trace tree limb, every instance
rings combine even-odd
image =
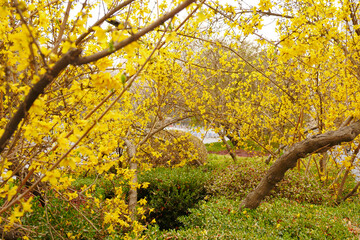
[[[55,64],[52,69],[48,70],[34,86],[33,86],[23,102],[19,106],[17,111],[13,117],[9,121],[5,128],[5,130],[0,139],[0,154],[4,150],[9,140],[12,136],[16,130],[19,124],[35,101],[39,95],[43,93],[45,88],[50,84],[52,80],[58,76],[63,69],[64,69],[73,61],[80,55],[81,51],[80,49],[72,49],[67,53],[58,61]]]

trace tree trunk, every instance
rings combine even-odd
[[[247,208],[254,209],[258,207],[263,199],[268,195],[278,182],[282,180],[286,172],[290,169],[296,166],[298,159],[303,158],[310,154],[322,152],[326,151],[333,146],[341,144],[343,142],[350,142],[357,136],[360,134],[360,121],[356,121],[348,126],[342,127],[335,131],[330,131],[323,134],[316,135],[295,144],[286,152],[280,157],[276,161],[271,167],[255,189],[247,195],[240,205],[241,208]]]
[[[324,153],[321,157],[319,161],[320,169],[321,174],[326,174],[326,168],[328,160],[328,154],[326,153]]]
[[[227,150],[232,158],[235,164],[237,161],[236,152],[235,154],[231,147],[228,143],[225,138],[225,133],[221,133],[220,135],[221,139]],[[235,147],[237,146],[235,145],[234,145]]]
[[[127,148],[129,159],[130,170],[134,170],[134,175],[131,182],[129,193],[129,198],[128,209],[130,214],[130,218],[133,220],[137,219],[136,218],[136,214],[137,194],[137,190],[136,186],[137,182],[137,167],[138,163],[134,162],[134,158],[136,153],[136,148],[129,140],[125,139],[124,141]]]
[[[130,215],[130,217],[133,221],[136,220],[136,214],[137,196],[137,190],[136,186],[137,182],[137,163],[135,162],[130,161],[130,170],[134,170],[134,175],[132,180],[132,184],[130,185],[129,196],[129,200],[128,207]]]

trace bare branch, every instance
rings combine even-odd
[[[249,66],[262,75],[266,78],[279,89],[283,92],[289,97],[292,102],[295,102],[296,99],[287,91],[278,84],[271,76],[267,76],[262,70],[258,68],[253,64],[247,60],[235,50],[231,47],[223,44],[219,42],[215,42],[210,40],[198,37],[188,35],[184,34],[178,34],[189,38],[195,39],[206,42],[216,45],[218,45],[218,44],[222,47],[232,52]]]
[[[54,44],[54,47],[52,51],[53,53],[57,53],[56,52],[61,42],[63,34],[65,30],[69,16],[70,11],[71,9],[72,1],[69,1],[66,9],[64,17],[62,21],[61,28],[60,26],[59,34]]]
[[[270,11],[265,12],[260,10],[256,10],[256,13],[263,15],[270,16],[274,16],[283,18],[292,19],[294,18],[294,16],[278,13],[274,13]],[[237,14],[252,13],[253,13],[253,10],[242,10],[244,11],[237,12]]]

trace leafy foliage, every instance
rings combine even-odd
[[[228,198],[243,198],[252,190],[256,187],[268,167],[264,162],[263,158],[242,158],[240,163],[238,165],[232,164],[226,166],[226,168],[214,170],[213,177],[206,185],[208,193],[217,196],[225,196]],[[331,191],[320,186],[321,182],[313,178],[306,177],[303,172],[299,172],[295,169],[289,172],[278,186],[274,190],[270,197],[281,197],[302,202],[306,202],[316,204],[320,204],[331,200]]]
[[[210,172],[205,171],[201,168],[184,167],[182,168],[164,168],[160,167],[147,172],[139,176],[139,181],[143,183],[149,183],[148,187],[139,190],[139,198],[145,198],[148,202],[148,207],[153,209],[150,218],[154,218],[159,226],[163,229],[175,228],[181,226],[177,219],[177,217],[188,214],[188,209],[194,207],[197,202],[203,199],[206,195],[205,183],[209,180]]]
[[[102,211],[102,209],[92,204],[88,199],[79,196],[70,201],[66,201],[57,194],[52,194],[48,196],[48,200],[45,206],[41,206],[37,199],[34,200],[33,209],[33,214],[27,214],[23,219],[23,225],[37,226],[28,231],[26,235],[34,239],[63,238],[88,239],[93,239],[97,237],[102,237],[107,234],[101,229]],[[91,225],[84,217],[80,218],[78,216],[80,211],[95,225]]]
[[[140,157],[149,162],[154,166],[163,166],[167,167],[174,166],[183,166],[186,164],[196,165],[199,166],[204,164],[207,160],[207,151],[204,145],[201,140],[187,132],[176,130],[162,130],[149,139],[149,142],[151,153],[146,151],[150,148],[146,143],[141,150],[141,154]]]
[[[244,209],[240,211],[238,206],[244,195],[254,187],[260,179],[259,174],[266,170],[267,166],[262,158],[241,158],[241,162],[235,165],[229,156],[222,156],[210,154],[209,163],[203,168],[210,172],[210,179],[206,184],[208,195],[205,200],[199,202],[192,208],[188,210],[189,214],[176,218],[180,224],[180,229],[170,229],[165,231],[157,225],[149,226],[145,233],[146,239],[164,239],[168,238],[189,239],[290,239],[298,238],[305,239],[356,239],[360,236],[359,213],[358,206],[360,199],[356,198],[351,201],[347,201],[339,205],[335,205],[332,191],[326,190],[319,185],[323,184],[316,177],[310,181],[303,171],[299,172],[295,169],[287,174],[287,176],[268,199],[256,210]],[[197,168],[198,173],[204,170]],[[352,185],[351,181],[346,185]]]

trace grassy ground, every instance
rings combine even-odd
[[[238,207],[240,203],[240,199],[232,200],[222,197],[218,197],[199,203],[198,207],[191,209],[191,215],[180,217],[180,221],[185,225],[178,230],[160,231],[157,226],[150,227],[146,234],[146,239],[359,239],[359,230],[360,216],[359,201],[355,202],[348,202],[336,207],[323,205],[315,205],[307,203],[300,203],[286,199],[274,199],[264,203],[257,210],[247,210],[239,211]]]
[[[265,200],[257,210],[239,210],[240,203],[243,198],[256,184],[268,167],[261,158],[241,158],[241,162],[234,164],[229,156],[222,156],[210,154],[209,163],[204,168],[212,172],[212,177],[206,184],[209,195],[203,200],[197,203],[195,207],[191,208],[188,215],[178,217],[177,221],[182,225],[176,229],[162,230],[156,225],[149,226],[144,235],[146,239],[360,239],[360,198],[356,197],[337,206],[333,202],[330,191],[320,188],[315,180],[306,178],[303,173],[295,171],[289,172],[284,180],[271,196]]]
[[[223,142],[212,142],[214,143],[209,143],[205,144],[208,151],[209,152],[219,152],[225,150],[226,150],[225,146]],[[250,150],[261,151],[261,149],[258,145],[251,141],[249,141],[242,147]],[[233,147],[233,145],[231,141],[227,141],[227,142],[229,145],[229,146]]]

